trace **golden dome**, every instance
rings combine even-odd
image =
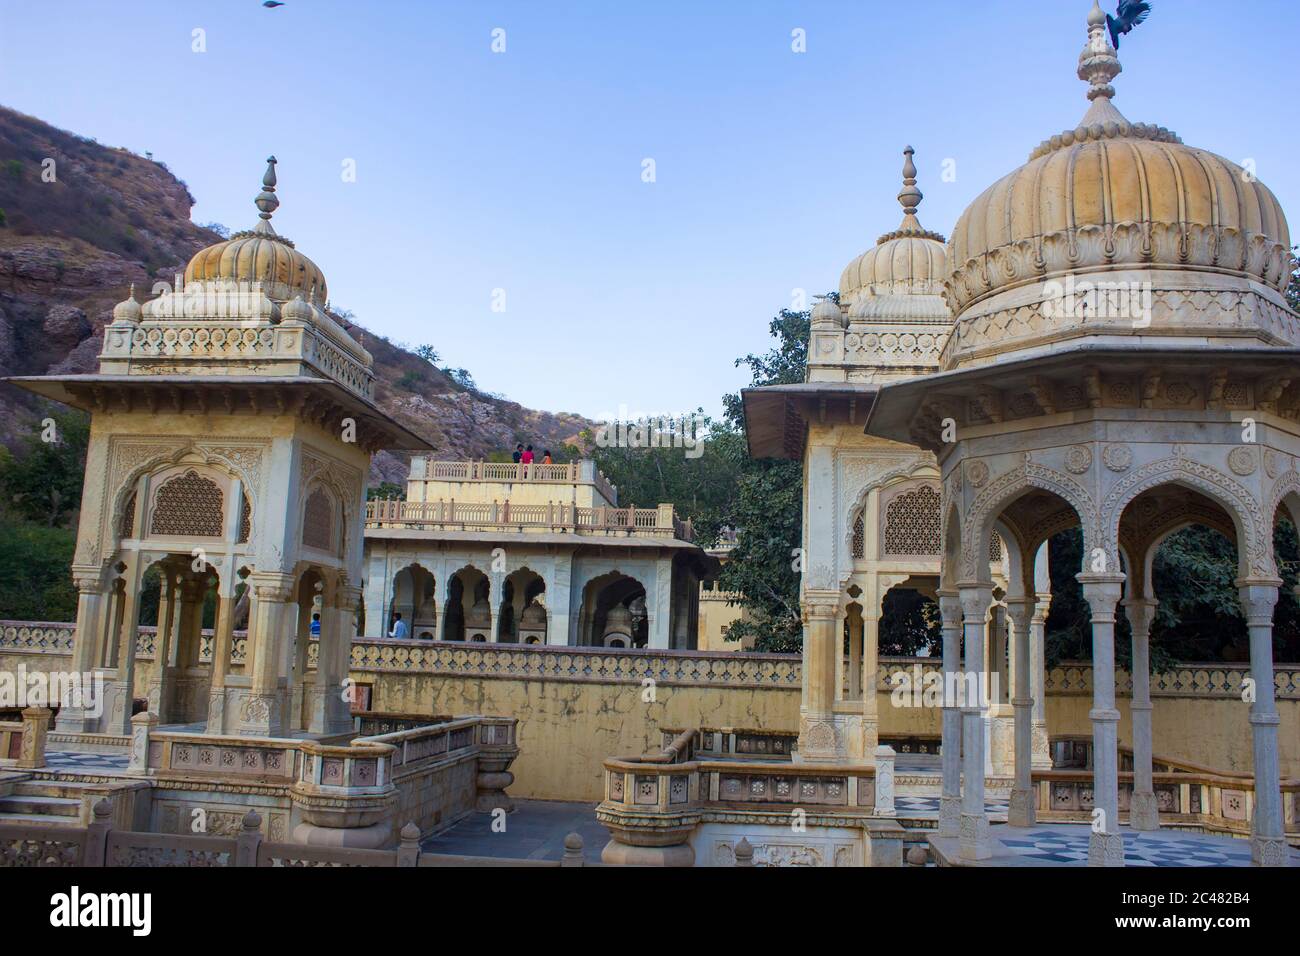
[[[1079,127],[1050,138],[1034,151],[1028,163],[986,189],[959,218],[948,245],[949,274],[944,293],[954,313],[994,293],[1065,272],[1106,271],[1122,268],[1162,268],[1232,274],[1285,290],[1290,274],[1290,236],[1285,216],[1273,193],[1242,167],[1213,153],[1185,146],[1177,136],[1162,127],[1129,123],[1110,101],[1115,91],[1109,84],[1122,67],[1105,37],[1105,19],[1089,19],[1090,41],[1080,58],[1079,77],[1090,82],[1092,105]]]
[[[280,203],[273,193],[276,182],[275,157],[270,157],[263,181],[263,189],[255,199],[260,219],[255,229],[235,234],[229,239],[200,250],[188,263],[184,275],[186,283],[197,280],[223,280],[261,282],[266,295],[274,301],[285,302],[301,294],[322,305],[328,300],[328,290],[324,275],[315,263],[293,247],[293,243],[276,233],[270,222],[271,215]]]
[[[852,261],[842,272],[839,289],[841,303],[848,307],[862,295],[936,295],[941,293],[941,285],[946,269],[946,260],[943,235],[923,230],[915,214],[923,196],[916,184],[916,168],[912,160],[915,151],[909,146],[905,149],[904,186],[898,197],[904,209],[904,217],[899,229],[880,237],[875,246]]]

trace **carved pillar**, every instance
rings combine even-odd
[[[942,623],[942,637],[943,686],[941,758],[942,764],[942,790],[938,830],[939,836],[958,837],[960,830],[961,804],[961,745],[962,719],[957,691],[960,678],[959,674],[962,621],[962,607],[957,591],[939,591],[939,601]]]
[[[1132,655],[1132,690],[1130,706],[1133,739],[1134,783],[1130,801],[1129,822],[1133,830],[1150,831],[1159,829],[1158,810],[1152,782],[1152,706],[1150,694],[1149,633],[1158,601],[1148,598],[1130,598],[1122,601],[1131,629]]]
[[[179,591],[175,572],[164,562],[160,567],[160,594],[157,627],[154,648],[155,669],[148,694],[149,708],[162,722],[173,721],[172,708],[174,673],[172,662],[179,606]]]
[[[982,711],[985,670],[985,645],[986,621],[992,597],[992,588],[986,585],[959,587],[959,594],[962,607],[966,654],[965,695],[962,709],[963,737],[963,775],[959,854],[965,860],[981,860],[992,856],[984,800],[985,784],[985,737]]]
[[[835,592],[807,592],[804,597],[803,614],[804,629],[800,733],[796,755],[801,762],[836,761],[839,749],[833,718],[836,672],[835,657],[839,652],[839,637],[836,633],[837,605]]]
[[[1093,728],[1094,820],[1090,840],[1088,865],[1093,866],[1123,866],[1124,846],[1118,818],[1118,754],[1117,727],[1120,715],[1115,705],[1115,668],[1114,645],[1115,609],[1121,595],[1124,574],[1080,573],[1077,577],[1082,586],[1083,594],[1091,609],[1094,695],[1089,715]]]
[[[236,732],[243,735],[268,736],[282,736],[286,726],[281,697],[280,661],[286,639],[286,630],[294,621],[292,603],[294,580],[291,575],[268,572],[254,572],[248,579],[256,594],[255,617],[250,617],[250,631],[246,645],[253,650],[249,690],[242,700],[237,717]]]
[[[877,686],[878,680],[878,670],[879,616],[863,618],[861,634],[862,652],[861,698],[863,702],[862,733],[864,755],[875,754],[879,745],[879,720]]]
[[[136,646],[138,637],[139,600],[140,583],[142,575],[139,554],[132,552],[125,559],[126,569],[123,575],[124,586],[117,639],[117,676],[112,684],[113,690],[109,697],[113,700],[107,724],[107,733],[130,737],[134,685]]]
[[[218,594],[218,602],[212,649],[211,679],[208,697],[207,732],[214,734],[226,733],[225,721],[226,683],[231,664],[236,601],[235,590],[237,583],[233,571],[222,580]]]
[[[1281,800],[1278,746],[1278,728],[1280,721],[1275,702],[1275,677],[1272,652],[1273,620],[1280,580],[1238,580],[1240,599],[1246,615],[1249,634],[1251,672],[1255,694],[1249,718],[1252,729],[1255,787],[1255,796],[1251,839],[1253,863],[1258,866],[1287,866],[1289,854],[1283,828],[1283,809]]]
[[[1029,599],[1008,600],[1006,613],[1012,627],[1013,649],[1012,669],[1014,684],[1011,703],[1014,709],[1014,781],[1008,809],[1008,823],[1013,826],[1032,826],[1035,821],[1035,803],[1031,774],[1032,752],[1032,709],[1034,702],[1031,691],[1030,621],[1033,614],[1033,604]]]
[[[103,654],[99,646],[102,614],[108,602],[108,595],[99,569],[89,570],[73,568],[73,579],[78,592],[78,610],[72,650],[72,671],[82,677],[82,687],[93,687],[94,683],[86,684]],[[62,700],[55,727],[58,732],[73,733],[91,732],[98,729],[100,717],[94,713],[95,705],[104,703],[86,699],[72,703]]]
[[[362,599],[362,589],[349,585],[340,585],[338,589],[336,614],[339,620],[339,639],[333,649],[330,672],[334,677],[334,686],[327,690],[325,697],[325,732],[329,734],[345,733],[352,728],[351,695],[343,695],[343,682],[349,677],[352,643],[355,632],[355,619],[358,607]],[[322,645],[322,661],[324,650]]]
[[[1030,666],[1031,696],[1034,702],[1032,708],[1032,741],[1031,748],[1033,769],[1051,770],[1050,739],[1046,713],[1045,626],[1052,598],[1050,590],[1040,589],[1036,596],[1036,601],[1030,624]],[[1045,560],[1046,550],[1045,544],[1039,555]]]

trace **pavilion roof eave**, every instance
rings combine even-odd
[[[1069,348],[990,364],[938,372],[916,378],[880,386],[878,396],[866,415],[863,434],[910,443],[915,441],[910,428],[911,418],[926,392],[945,390],[955,393],[974,392],[994,380],[1006,386],[1008,379],[1030,374],[1039,375],[1067,367],[1107,363],[1125,366],[1168,365],[1181,362],[1199,366],[1231,365],[1262,368],[1287,363],[1300,363],[1300,348],[1277,346],[1232,346],[1160,344],[1145,344],[1139,349],[1105,343],[1082,343]]]
[[[754,387],[741,390],[741,395],[745,417],[749,457],[756,459],[767,458],[801,459],[807,422],[816,415],[816,410],[829,401],[861,403],[863,415],[874,402],[879,386],[871,384],[824,382],[801,383]]]
[[[425,451],[434,450],[434,446],[402,425],[373,403],[332,380],[310,376],[223,375],[219,376],[75,374],[46,376],[14,376],[0,379],[45,398],[87,411],[98,408],[92,395],[116,392],[166,394],[269,395],[265,408],[282,405],[286,396],[298,395],[333,404],[373,430],[381,440],[379,447],[394,450]]]

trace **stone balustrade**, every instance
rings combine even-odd
[[[640,684],[647,678],[662,686],[689,686],[798,688],[800,684],[800,661],[797,655],[643,649],[622,649],[510,644],[492,644],[358,637],[352,643],[351,671],[360,673],[373,672],[422,673],[453,676],[625,684]]]
[[[683,733],[693,734],[692,753],[700,757],[742,757],[748,759],[771,758],[789,760],[796,749],[798,732],[769,731],[738,728],[726,728],[716,729],[706,728],[690,731],[662,728],[661,733],[666,746]]]
[[[673,538],[689,542],[695,540],[691,522],[678,519],[669,505],[652,508],[584,507],[562,502],[549,502],[545,504],[517,504],[508,500],[486,503],[449,500],[407,501],[392,499],[376,499],[366,503],[365,526],[369,530],[390,529],[487,531],[545,531],[583,535]]]
[[[511,806],[503,791],[514,781],[508,769],[518,753],[514,718],[461,717],[399,729],[338,744],[317,740],[161,732],[152,713],[134,715],[129,772],[165,787],[169,799],[186,798],[186,809],[203,805],[217,780],[225,791],[244,789],[272,802],[272,819],[279,833],[287,835],[291,824],[299,842],[336,843],[377,848],[391,844],[395,818],[412,821],[426,834],[475,810]],[[369,714],[366,719],[381,724],[384,715]]]
[[[412,459],[410,478],[416,480],[551,484],[591,484],[608,501],[617,503],[616,489],[590,459],[564,463],[544,464],[538,461],[531,464],[477,460],[441,461],[419,457]]]
[[[1254,784],[1252,775],[1180,771],[1152,773],[1152,781],[1161,825],[1249,837],[1254,806]],[[1042,821],[1089,822],[1094,806],[1093,800],[1094,778],[1091,769],[1033,771],[1032,780],[1035,794],[1037,818]],[[1289,843],[1300,847],[1300,780],[1283,780],[1281,785],[1284,809],[1284,829]],[[1122,821],[1126,821],[1133,794],[1134,773],[1122,770],[1119,774],[1119,809]]]
[[[895,822],[879,819],[893,816],[892,760],[883,760],[876,766],[813,765],[772,760],[706,759],[695,747],[721,745],[722,732],[692,729],[666,733],[663,750],[637,757],[611,757],[604,762],[604,799],[597,809],[597,818],[613,836],[602,857],[608,863],[683,866],[694,865],[694,851],[689,843],[700,824],[749,821],[761,826],[789,826],[789,813],[798,810],[807,816],[806,825],[841,829],[857,827],[873,831],[880,842],[879,849],[898,840],[896,855],[901,866],[901,829]],[[878,781],[878,772],[890,779]],[[878,803],[877,794],[887,795]]]

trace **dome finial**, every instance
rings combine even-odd
[[[273,155],[267,158],[267,168],[262,180],[263,190],[255,197],[255,204],[259,210],[260,221],[255,228],[255,232],[274,235],[274,230],[270,223],[271,216],[279,205],[279,201],[275,194],[275,188],[277,181],[275,169],[277,161]]]
[[[1080,79],[1091,84],[1087,95],[1092,104],[1080,125],[1085,126],[1110,122],[1125,122],[1124,118],[1111,102],[1116,92],[1111,83],[1122,70],[1122,66],[1108,36],[1107,19],[1098,2],[1094,0],[1094,5],[1088,16],[1088,40],[1079,57],[1077,74]]]

